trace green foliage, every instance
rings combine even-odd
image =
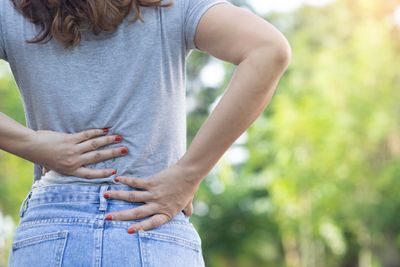
[[[400,1],[339,0],[324,7],[305,6],[288,14],[271,14],[267,19],[283,31],[290,41],[293,51],[292,61],[270,105],[247,131],[248,137],[246,145],[250,157],[243,164],[231,165],[225,156],[203,182],[195,198],[195,213],[192,218],[203,240],[203,250],[207,266],[226,267],[244,266],[311,267],[385,267],[400,266],[400,220],[397,213],[400,209],[400,97],[399,84],[400,28],[394,25],[393,12]],[[1,151],[0,162],[2,187],[0,187],[0,209],[17,221],[19,207],[32,182],[32,164]],[[209,107],[224,91],[234,69],[233,65],[225,64],[227,74],[224,86],[218,89],[188,90],[188,95],[195,95],[198,107],[188,115],[188,145],[207,117]],[[10,77],[0,81],[0,106],[1,111],[24,124],[23,110],[17,88]],[[206,54],[194,51],[189,59],[188,72],[188,87],[194,89],[202,86],[198,74],[209,58]]]

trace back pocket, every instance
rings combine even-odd
[[[195,267],[203,267],[204,263],[201,246],[201,240],[194,226],[189,222],[183,222],[181,223],[167,223],[159,227],[146,231],[141,230],[138,232],[143,265],[143,267],[184,267],[188,266]]]
[[[61,231],[56,231],[29,235],[22,238],[15,239],[12,244],[9,259],[9,267],[43,267],[57,267],[61,266],[65,248],[68,237],[68,231],[63,230]]]

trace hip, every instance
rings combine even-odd
[[[20,212],[20,221],[15,230],[9,260],[9,266],[116,266],[172,266],[204,266],[200,236],[188,217],[183,212],[179,212],[173,219],[158,227],[145,231],[141,230],[133,234],[127,232],[129,225],[147,218],[123,221],[104,220],[105,214],[114,211],[132,209],[144,204],[113,199],[106,199],[102,196],[105,190],[137,190],[125,185],[83,185],[69,184],[67,185],[55,185],[32,188],[21,205]]]

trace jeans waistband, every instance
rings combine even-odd
[[[30,203],[34,202],[49,203],[58,201],[61,202],[78,202],[99,203],[99,210],[103,211],[107,209],[108,202],[124,202],[121,200],[107,200],[103,195],[106,190],[124,190],[128,191],[139,190],[135,188],[124,184],[111,184],[91,185],[69,184],[57,184],[53,185],[49,185],[37,187],[32,187],[23,201],[20,208],[20,216],[22,218]],[[132,205],[136,205],[133,202]]]

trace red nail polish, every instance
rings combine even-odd
[[[109,129],[110,128],[104,128],[102,129],[104,133],[108,133]]]
[[[118,171],[114,170],[110,173],[113,175],[117,173],[116,172]]]
[[[113,218],[112,214],[108,214],[105,218],[107,220],[112,220],[113,219],[112,216]]]
[[[102,196],[105,196],[103,197],[107,199],[111,197],[110,193],[106,193]]]
[[[122,139],[122,137],[118,135],[115,137],[115,141],[121,141]]]
[[[128,153],[128,149],[126,148],[121,148],[121,150],[120,150],[122,154],[124,154]]]
[[[131,234],[135,233],[137,231],[133,228],[128,228],[128,233]]]

